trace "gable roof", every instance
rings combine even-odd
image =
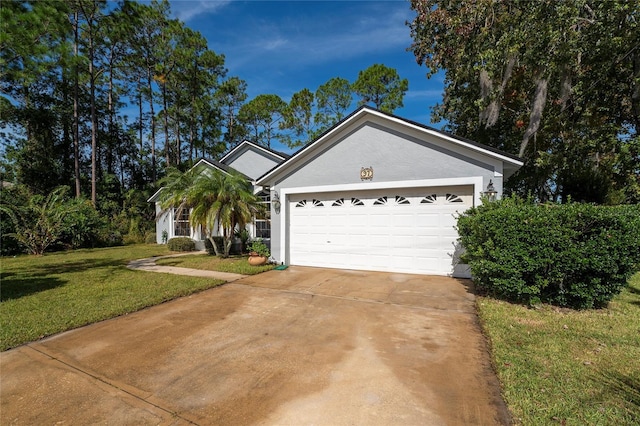
[[[195,165],[188,170],[193,170],[193,169],[202,165],[208,166],[215,169],[227,174],[234,173],[241,175],[244,178],[251,181],[251,178],[227,165],[211,159],[202,158],[197,161]],[[164,187],[160,187],[146,202],[154,202],[158,200],[160,194]]]
[[[490,147],[471,140],[438,130],[429,126],[369,107],[365,105],[357,109],[322,134],[315,140],[302,148],[289,158],[260,177],[256,181],[257,184],[262,185],[270,178],[278,174],[283,170],[290,167],[298,162],[307,153],[320,149],[324,142],[347,126],[363,117],[370,115],[371,117],[390,121],[409,127],[422,133],[432,135],[445,140],[458,146],[464,147],[473,151],[481,153],[490,157],[498,159],[516,169],[523,165],[523,161],[518,157],[495,148]]]
[[[210,159],[202,158],[197,161],[195,165],[191,167],[190,171],[191,170],[203,164],[212,167],[221,171],[226,174],[233,173],[238,173],[244,177],[250,179],[249,177],[243,174],[229,166],[218,161]]]
[[[220,163],[225,163],[237,153],[238,153],[244,149],[252,148],[258,151],[261,151],[269,156],[274,157],[281,162],[287,160],[290,156],[290,155],[262,146],[247,140],[245,140],[233,148],[220,158]]]

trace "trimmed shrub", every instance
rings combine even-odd
[[[191,238],[187,237],[175,237],[168,240],[168,246],[169,250],[174,251],[188,252],[189,251],[195,251],[195,242]]]
[[[457,219],[460,239],[465,251],[461,259],[470,266],[477,288],[490,295],[521,303],[534,304],[541,302],[580,309],[603,307],[624,288],[630,276],[640,269],[640,205],[616,206],[598,206],[574,203],[562,205],[549,204],[537,205],[530,200],[507,198],[468,210]]]

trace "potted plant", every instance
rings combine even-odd
[[[270,256],[270,252],[268,247],[259,239],[252,242],[249,246],[249,252],[250,252],[248,261],[250,265],[255,266],[266,264]]]

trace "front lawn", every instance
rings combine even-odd
[[[253,275],[273,269],[276,265],[270,264],[259,266],[252,266],[248,264],[247,256],[234,256],[227,258],[220,258],[216,256],[185,256],[173,258],[166,258],[155,261],[157,265],[171,266],[198,269],[225,272],[249,275]]]
[[[219,285],[224,281],[195,277],[188,277],[150,272],[128,270],[125,265],[131,260],[169,254],[165,245],[136,245],[131,246],[52,253],[41,256],[24,256],[0,259],[0,350],[5,350],[49,335],[134,311]]]
[[[578,311],[556,308],[546,305],[536,309],[478,296],[477,303],[482,324],[492,346],[494,360],[505,398],[515,420],[524,425],[564,424],[573,425],[637,424],[640,420],[640,274],[636,274],[630,281],[630,286],[614,299],[607,309]]]

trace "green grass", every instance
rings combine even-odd
[[[614,299],[607,309],[575,311],[545,306],[535,309],[482,297],[476,299],[482,324],[491,344],[497,372],[502,385],[505,399],[516,421],[524,425],[566,424],[571,425],[630,425],[640,423],[640,274],[636,274],[630,281],[630,286]]]
[[[225,259],[214,256],[204,255],[196,255],[192,256],[187,256],[172,258],[159,259],[155,264],[160,265],[180,267],[215,271],[235,273],[247,275],[253,275],[273,269],[276,265],[270,264],[259,266],[252,266],[248,264],[247,256],[233,256]]]
[[[41,256],[24,256],[0,259],[0,350],[5,350],[49,335],[134,311],[219,285],[223,281],[208,279],[130,270],[125,267],[129,260],[169,254],[165,245],[136,245],[131,246],[52,253]]]

